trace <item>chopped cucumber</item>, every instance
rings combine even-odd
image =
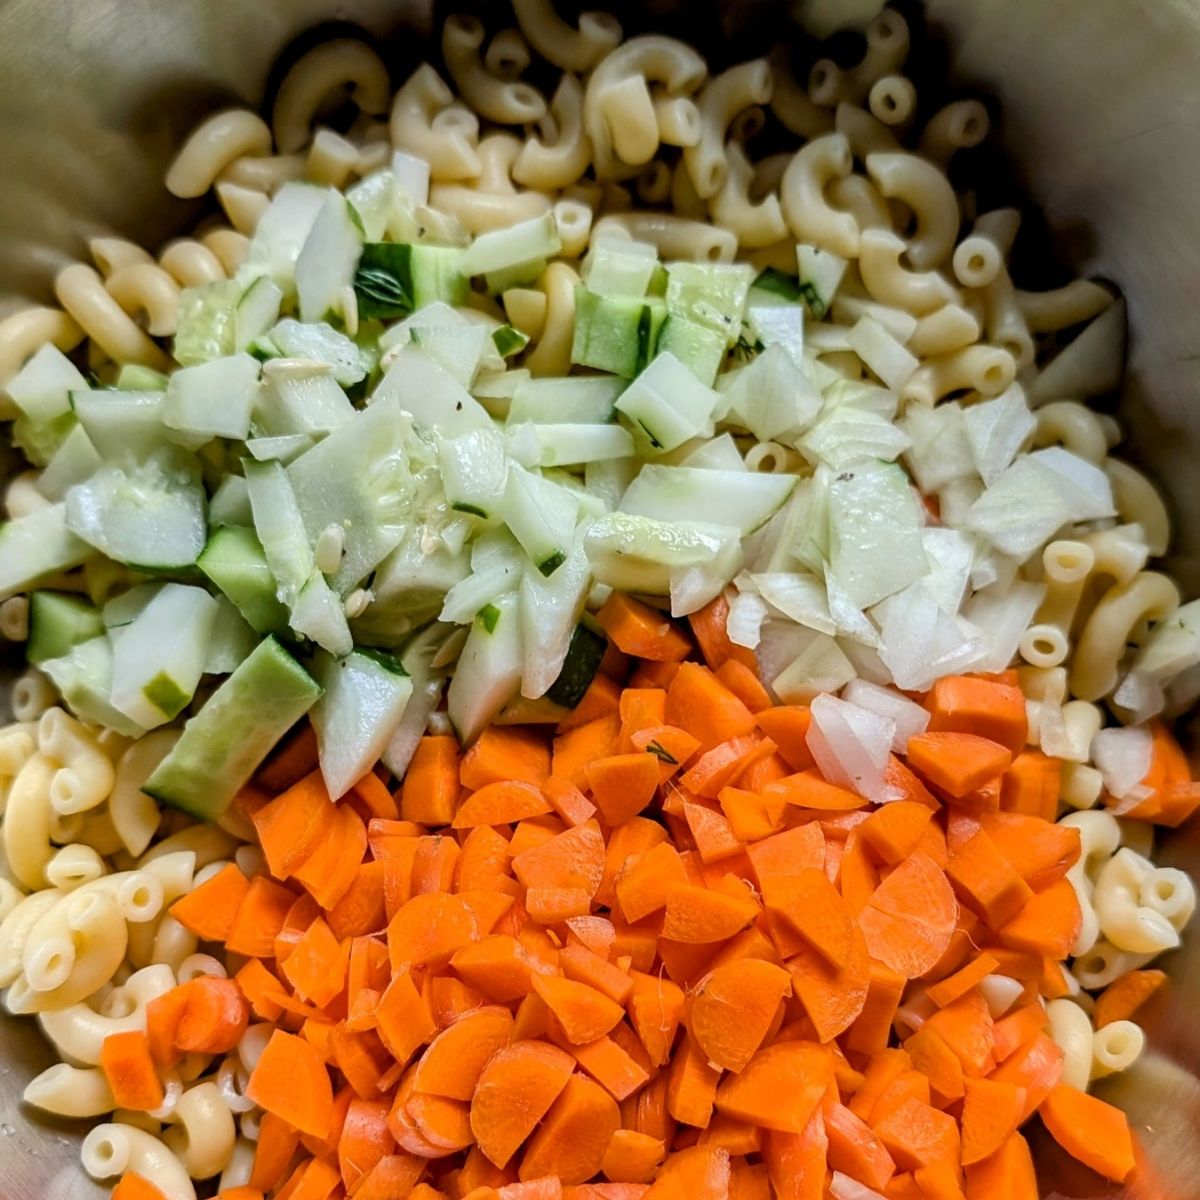
[[[5,388],[10,398],[20,411],[34,421],[48,422],[70,411],[70,392],[87,388],[87,381],[66,355],[52,344],[47,343],[36,352],[7,384]]]
[[[546,699],[569,710],[573,709],[580,703],[598,672],[608,646],[607,640],[588,626],[581,623],[575,626],[559,675],[545,693]]]
[[[354,646],[342,602],[320,571],[314,569],[298,594],[291,608],[290,625],[294,632],[310,639],[323,648],[338,657],[348,654]]]
[[[235,312],[234,349],[239,352],[245,351],[272,328],[278,322],[284,298],[283,290],[268,276],[262,276],[254,281],[239,300]]]
[[[859,608],[868,608],[926,575],[930,567],[923,547],[921,512],[904,469],[892,464],[873,464],[838,474],[829,483],[829,565],[851,601]]]
[[[270,204],[259,220],[248,251],[246,262],[238,275],[249,278],[267,275],[287,294],[293,290],[297,260],[328,197],[328,190],[306,182],[291,181],[284,184],[275,194]]]
[[[167,391],[169,376],[151,368],[137,363],[126,363],[121,366],[114,385],[118,390],[129,391]]]
[[[768,303],[778,303],[779,299],[792,303],[799,302],[803,297],[798,278],[774,267],[765,267],[754,280],[750,295],[750,303],[769,296]],[[754,295],[761,292],[761,296]]]
[[[22,452],[32,465],[40,467],[46,466],[63,444],[77,423],[73,413],[67,412],[47,421],[40,421],[19,413],[11,425],[11,436],[14,446]]]
[[[314,322],[324,320],[329,312],[341,312],[344,290],[352,285],[362,248],[362,236],[344,196],[334,189],[329,189],[296,261],[295,280],[301,321]]]
[[[695,263],[679,262],[669,265],[666,303],[668,312],[712,329],[723,336],[727,345],[732,345],[740,333],[750,287],[755,277],[754,269],[747,264]]]
[[[472,429],[492,427],[493,422],[486,410],[467,391],[459,381],[431,356],[410,342],[401,348],[373,396],[371,408],[378,407],[383,401],[394,401],[421,425],[446,437],[456,437]]]
[[[253,528],[231,527],[216,528],[210,535],[203,551],[197,561],[197,566],[236,607],[249,624],[260,634],[282,632],[288,625],[288,611],[277,597],[278,584],[270,569],[262,546]]]
[[[220,483],[211,497],[209,504],[209,513],[210,523],[214,526],[236,526],[253,528],[253,517],[250,505],[248,488],[245,478],[239,475],[227,475]]]
[[[617,425],[575,424],[557,423],[534,427],[541,447],[540,465],[544,467],[558,467],[630,457],[634,454],[634,439],[625,429]]]
[[[445,623],[470,624],[476,614],[497,595],[506,594],[517,586],[524,572],[525,561],[519,547],[515,547],[517,553],[510,559],[499,559],[482,564],[447,591],[438,619]]]
[[[274,638],[267,638],[248,656],[187,723],[179,740],[142,787],[148,794],[199,819],[214,820],[222,814],[273,747],[322,694],[320,686]]]
[[[316,733],[320,766],[330,798],[336,801],[377,763],[402,717],[413,690],[413,682],[398,660],[381,652],[356,650],[340,660],[320,655],[313,672],[325,693],[312,709],[310,718]]]
[[[392,218],[396,199],[396,180],[392,170],[383,169],[364,177],[346,190],[347,203],[352,206],[363,228],[364,238],[371,242],[382,240]]]
[[[445,681],[445,667],[440,664],[448,636],[457,636],[458,631],[437,622],[432,622],[408,639],[400,654],[402,665],[413,681],[413,693],[398,724],[381,756],[384,765],[397,777],[403,776],[421,738],[427,731],[429,719],[440,703]],[[433,666],[435,660],[439,662],[438,668]]]
[[[557,423],[578,424],[602,424],[614,421],[614,405],[626,385],[623,380],[609,376],[580,376],[582,377],[530,379],[519,384],[513,394],[506,422],[512,427],[526,421],[541,425]]]
[[[669,314],[664,322],[658,341],[659,355],[668,352],[678,359],[701,383],[712,387],[726,355],[728,347],[725,336],[722,332],[677,314]]]
[[[622,496],[636,474],[638,467],[638,460],[633,457],[586,463],[584,477],[586,490],[603,506],[605,512],[614,511],[619,505]]]
[[[438,538],[431,536],[425,526],[420,526],[379,564],[371,586],[375,598],[367,615],[383,612],[406,613],[436,611],[442,606],[444,595],[470,572],[469,557],[466,551],[453,552]]]
[[[312,359],[272,359],[263,366],[263,385],[252,417],[256,431],[266,437],[329,432],[352,418],[355,410],[335,378],[333,369],[326,363]]]
[[[524,725],[555,725],[570,716],[571,710],[550,700],[545,696],[535,699],[528,699],[518,694],[503,707],[492,720],[492,724],[499,726]]]
[[[203,671],[218,604],[204,589],[167,582],[125,630],[113,647],[112,705],[147,730],[174,719],[190,702]]]
[[[76,644],[63,656],[42,661],[39,667],[53,682],[68,705],[79,718],[94,724],[106,727],[123,736],[134,738],[141,737],[145,730],[114,707],[110,699],[113,663],[113,650],[108,637],[101,635]]]
[[[101,458],[111,460],[129,456],[144,458],[168,443],[163,420],[166,403],[165,393],[160,391],[103,391],[72,392],[71,400],[76,417]]]
[[[549,576],[564,562],[571,547],[580,505],[577,497],[567,490],[513,463],[510,467],[500,515],[542,574]]]
[[[437,300],[452,305],[465,304],[469,290],[467,277],[460,266],[464,251],[455,248],[368,241],[364,246],[353,283],[358,300],[360,317],[391,319],[404,316]]]
[[[462,254],[459,268],[464,275],[475,276],[508,270],[555,257],[561,252],[562,245],[553,213],[547,213],[541,216],[521,222],[506,228],[480,234]]]
[[[370,368],[359,345],[329,325],[322,322],[305,324],[290,318],[285,318],[276,324],[266,337],[279,354],[271,356],[314,360],[330,365],[337,383],[347,386],[360,382],[367,376]]]
[[[585,539],[585,548],[593,573],[598,581],[620,590],[657,595],[669,595],[672,571],[677,568],[731,563],[729,578],[737,570],[736,556],[740,550],[740,532],[736,527],[683,521],[668,522],[622,513],[610,513],[596,519],[588,528]]]
[[[43,576],[80,565],[93,554],[92,547],[67,527],[65,503],[56,503],[0,525],[0,597],[23,590]]]
[[[244,443],[252,459],[260,462],[277,461],[285,466],[315,445],[315,435],[304,433],[299,433],[272,437],[250,438]]]
[[[520,586],[520,613],[524,661],[522,674],[521,691],[526,698],[535,699],[546,693],[559,677],[569,652],[575,627],[583,608],[592,583],[590,567],[581,535],[577,534],[571,550],[562,566],[548,579],[527,563]]]
[[[218,674],[223,675],[231,673],[257,646],[260,638],[234,605],[225,596],[217,597],[217,610],[213,623],[203,667],[204,675]]]
[[[279,463],[243,460],[257,539],[264,552],[269,569],[275,580],[279,601],[290,608],[314,569],[313,548],[288,474]]]
[[[508,472],[508,462],[503,439],[497,430],[480,428],[454,438],[442,439],[439,444],[439,462],[446,499],[453,509],[486,519],[490,518],[502,501]]]
[[[112,597],[102,606],[101,615],[111,643],[115,647],[124,633],[162,589],[163,584],[151,583],[133,587]]]
[[[493,330],[491,336],[498,354],[504,359],[518,354],[525,349],[530,340],[529,336],[508,323]]]
[[[89,478],[102,466],[103,462],[83,427],[75,425],[54,454],[37,481],[37,486],[42,495],[51,500],[61,500],[72,486]]]
[[[333,587],[344,595],[364,579],[399,543],[408,527],[414,483],[404,446],[408,427],[397,401],[379,397],[291,464],[286,471],[311,545],[333,523],[344,528],[344,548],[341,565],[332,578]],[[270,545],[264,540],[270,560]]]
[[[469,745],[518,689],[522,675],[522,642],[517,593],[513,592],[495,599],[481,611],[472,624],[449,687],[447,702],[449,718],[463,745]]]
[[[799,289],[810,315],[819,320],[826,316],[849,265],[847,260],[829,251],[803,244],[796,246],[799,274]]]
[[[623,496],[621,507],[624,512],[666,522],[692,522],[736,526],[744,536],[760,527],[787,500],[797,481],[795,476],[744,471],[723,471],[689,467],[675,467],[646,464]]]
[[[589,291],[599,296],[622,296],[638,298],[645,296],[658,264],[657,250],[653,245],[610,236],[601,236],[592,246],[583,264],[583,280]]]
[[[158,451],[143,462],[124,467],[108,463],[89,480],[70,489],[65,500],[67,527],[112,560],[153,570],[176,569],[193,564],[206,543],[205,500],[198,462],[177,449]]]
[[[465,389],[470,386],[489,348],[489,327],[482,322],[469,320],[450,306],[438,301],[414,313],[387,331],[380,340],[381,349],[388,350],[410,344],[417,347]],[[489,355],[493,366],[498,367],[503,363],[494,352]]]
[[[653,358],[660,330],[667,312],[666,305],[661,299],[620,296],[599,296],[580,286],[576,291],[575,329],[571,355],[572,362],[602,370],[629,379],[637,375]]]
[[[214,437],[244,440],[249,433],[251,413],[259,391],[260,363],[251,356],[243,353],[182,369],[171,374],[162,413],[163,423],[169,428],[207,440]]]
[[[190,366],[233,354],[236,348],[236,312],[242,293],[242,285],[234,280],[223,280],[185,289],[181,293],[179,313],[173,345],[173,356],[181,365]]]
[[[85,598],[76,594],[53,591],[39,590],[32,593],[29,599],[29,635],[26,647],[27,660],[36,664],[68,654],[74,646],[102,634],[104,627],[99,611]]]
[[[673,353],[661,351],[644,371],[633,380],[615,405],[639,429],[654,451],[672,450],[692,438],[712,432],[711,418],[718,399],[717,393],[700,381]]]

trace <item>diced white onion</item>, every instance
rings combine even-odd
[[[858,707],[876,714],[891,721],[894,726],[892,749],[894,753],[903,755],[906,751],[909,738],[925,732],[930,720],[930,712],[894,689],[881,686],[864,679],[860,678],[852,681],[843,691],[843,699]]]

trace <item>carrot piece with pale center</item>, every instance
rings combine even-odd
[[[762,1045],[781,1001],[792,990],[790,977],[784,968],[765,961],[751,959],[719,966],[698,984],[689,1002],[687,1019],[688,1027],[698,1046],[716,1066],[736,1072],[743,1069]]]
[[[803,1132],[829,1087],[833,1077],[832,1059],[828,1050],[815,1044],[798,1041],[776,1042],[760,1050],[753,1056],[743,1070],[724,1079],[716,1091],[716,1106],[722,1113],[767,1129],[793,1133]]]
[[[617,1036],[625,1027],[618,1025],[611,1034],[591,1042],[577,1045],[569,1043],[552,1027],[548,1033],[556,1044],[571,1054],[582,1068],[618,1101],[622,1101],[642,1088],[651,1076],[643,1054],[636,1058],[628,1051],[637,1046],[636,1035],[624,1036],[618,1041]]]
[[[525,1040],[496,1050],[482,1070],[470,1106],[470,1128],[483,1153],[497,1166],[504,1167],[534,1130],[568,1083],[574,1066],[571,1056],[546,1042]]]
[[[465,1014],[435,1037],[416,1063],[412,1083],[416,1090],[454,1100],[469,1101],[473,1095],[480,1074],[493,1053],[510,1042],[514,1020],[506,1008],[490,1006]]]
[[[999,776],[1011,765],[1013,754],[1006,746],[972,733],[950,732],[928,732],[910,737],[906,753],[908,765],[922,777],[954,798],[965,797]]]
[[[925,702],[930,714],[929,730],[935,732],[964,732],[987,738],[1008,748],[1015,754],[1023,749],[1027,741],[1028,725],[1025,698],[1019,687],[1004,683],[970,676],[946,676],[936,681]]]
[[[667,889],[662,937],[676,941],[692,944],[724,941],[739,932],[755,920],[760,910],[747,889],[743,898],[692,884],[673,884]]]
[[[269,1113],[273,1113],[303,1133],[322,1138],[327,1135],[333,1108],[332,1085],[325,1064],[316,1050],[304,1039],[276,1028],[259,1058],[245,1089],[246,1095]]]
[[[1039,1114],[1052,1137],[1072,1156],[1109,1180],[1120,1183],[1133,1171],[1135,1164],[1133,1140],[1125,1113],[1097,1098],[1064,1084],[1060,1083],[1052,1088],[1039,1107]]]
[[[909,978],[918,977],[931,969],[945,952],[955,928],[957,905],[952,888],[943,871],[926,855],[917,853],[894,869],[876,889],[857,918],[871,956]]]
[[[232,929],[240,906],[249,888],[249,882],[235,863],[229,863],[216,874],[170,906],[170,915],[204,941],[224,941]]]
[[[553,1103],[525,1150],[519,1172],[521,1180],[531,1180],[553,1175],[564,1185],[582,1184],[600,1170],[611,1141],[620,1126],[620,1113],[616,1101],[598,1084],[580,1075],[573,1075]]]
[[[541,998],[561,1028],[566,1039],[573,1045],[590,1043],[607,1034],[625,1016],[622,1006],[589,985],[558,976],[533,975],[532,988]]]

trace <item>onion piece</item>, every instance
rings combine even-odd
[[[878,804],[901,798],[900,791],[887,783],[886,776],[890,753],[896,737],[896,723],[891,719],[853,703],[828,695],[819,695],[811,703],[812,722],[807,735],[807,745],[823,775],[830,782],[849,789]]]
[[[1144,799],[1145,788],[1141,786],[1150,769],[1153,749],[1153,739],[1150,730],[1144,726],[1131,726],[1126,728],[1113,727],[1100,730],[1093,739],[1091,753],[1093,763],[1101,773],[1106,790],[1117,800],[1129,798],[1141,787]]]
[[[895,727],[892,740],[892,752],[902,755],[906,753],[909,738],[925,732],[931,719],[930,712],[896,690],[858,678],[847,685],[842,694],[843,700],[891,721]]]

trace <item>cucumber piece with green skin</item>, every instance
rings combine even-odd
[[[252,344],[265,335],[278,322],[284,297],[283,290],[267,276],[261,276],[253,282],[240,299],[235,312],[235,328],[234,345],[237,352],[246,352]]]
[[[173,345],[173,356],[182,366],[191,366],[233,354],[236,347],[236,312],[242,293],[242,284],[234,280],[223,280],[185,289],[181,293],[178,319]]]
[[[640,375],[633,380],[617,402],[617,407],[649,441],[654,450],[660,452],[674,449],[693,438],[712,431],[711,419],[718,401],[717,393],[698,379],[672,352],[661,351]]]
[[[25,589],[43,576],[80,565],[94,554],[94,548],[68,528],[66,521],[66,505],[60,502],[4,523],[0,527],[0,596],[8,595]]]
[[[39,666],[55,685],[71,710],[81,719],[111,729],[124,737],[140,738],[146,731],[111,704],[113,652],[109,637],[102,635],[79,643],[63,656],[42,661]]]
[[[210,525],[214,527],[231,526],[253,528],[253,518],[247,483],[243,475],[227,475],[218,485],[209,502],[209,515]]]
[[[571,549],[564,563],[548,578],[530,564],[526,563],[519,588],[521,628],[524,659],[521,686],[522,695],[531,699],[541,696],[554,686],[568,658],[576,624],[583,610],[592,580],[582,534],[576,531]]]
[[[581,286],[576,289],[576,318],[571,357],[572,362],[631,379],[647,365],[654,355],[660,330],[667,313],[666,303],[654,297],[597,296]]]
[[[127,363],[122,365],[114,385],[117,390],[128,391],[167,391],[170,376],[138,363]]]
[[[243,460],[242,465],[248,487],[256,534],[277,587],[278,599],[287,606],[291,606],[314,570],[313,548],[290,480],[282,465],[273,461],[260,463],[253,460]]]
[[[249,624],[234,605],[224,595],[216,598],[217,608],[202,671],[206,675],[228,675],[257,647],[260,636]]]
[[[338,657],[348,654],[354,646],[342,602],[320,571],[314,570],[298,594],[292,606],[289,620],[292,630],[299,635],[309,638],[324,649]]]
[[[505,324],[492,331],[492,340],[497,352],[503,358],[507,358],[522,352],[531,340],[528,335],[522,332],[511,325]]]
[[[513,394],[506,420],[507,426],[516,426],[525,422],[541,425],[560,423],[573,424],[607,424],[614,420],[616,403],[626,385],[624,380],[610,376],[579,376],[577,377],[527,379],[518,384]]]
[[[755,277],[755,270],[747,264],[699,263],[680,262],[669,265],[666,304],[668,312],[709,327],[723,336],[728,345],[732,345],[740,332],[749,291]]]
[[[320,208],[296,261],[295,280],[301,321],[314,322],[324,320],[327,313],[339,308],[343,289],[352,285],[362,248],[362,235],[344,195],[334,189],[327,189],[325,200]]]
[[[598,672],[608,645],[607,639],[581,622],[574,629],[564,662],[557,678],[544,695],[544,699],[571,711],[580,703]]]
[[[316,735],[321,772],[331,799],[337,800],[378,761],[402,717],[413,691],[413,682],[397,658],[377,651],[357,650],[338,660],[325,655],[318,656],[313,675],[325,690],[310,716]]]
[[[234,526],[213,529],[196,565],[236,607],[253,629],[262,634],[283,632],[288,627],[288,611],[278,598],[278,584],[269,566],[262,545],[253,529]]]
[[[517,593],[513,592],[497,598],[480,611],[471,626],[449,687],[447,705],[449,718],[463,745],[471,744],[491,719],[516,693],[522,677],[522,645]]]
[[[469,280],[461,269],[462,249],[386,242],[366,242],[352,283],[358,300],[360,317],[398,318],[437,301],[456,306],[465,303],[469,289]]]
[[[657,346],[658,355],[669,352],[690,370],[701,383],[712,386],[727,353],[728,345],[724,333],[678,314],[668,314],[661,330]]]
[[[267,638],[245,659],[186,724],[178,742],[142,787],[152,797],[203,820],[218,819],[274,746],[321,696],[321,687],[274,638]]]
[[[207,441],[215,437],[242,441],[249,435],[251,415],[258,396],[261,364],[250,355],[242,353],[191,367],[182,368],[171,375],[162,412],[163,424],[169,429]]]
[[[101,617],[114,649],[125,632],[161,590],[163,585],[156,583],[148,583],[132,587],[110,598],[101,608]]]
[[[196,459],[173,447],[153,453],[147,460],[123,466],[109,462],[89,480],[68,490],[65,501],[66,524],[75,534],[115,561],[152,570],[172,570],[193,564],[203,548],[206,536],[205,496]]]
[[[578,498],[566,489],[511,462],[504,496],[498,513],[543,575],[551,576],[565,560],[570,551],[580,506]]]
[[[562,245],[553,213],[548,213],[505,228],[480,234],[462,254],[460,266],[465,275],[475,276],[500,271],[537,261],[556,257],[561,251]]]
[[[508,469],[508,462],[503,439],[497,429],[481,429],[470,431],[455,438],[444,438],[439,441],[439,463],[447,501],[452,509],[488,520],[498,508],[504,495]]]
[[[68,654],[73,646],[103,634],[104,627],[99,610],[86,599],[74,593],[41,590],[31,593],[29,600],[29,636],[26,646],[26,655],[29,662],[36,664]]]
[[[191,700],[202,675],[218,604],[204,589],[167,582],[128,626],[114,645],[112,705],[145,729],[151,729],[175,718]]]
[[[49,461],[37,482],[38,491],[48,499],[56,501],[62,499],[71,487],[91,477],[104,463],[82,426],[75,425]]]
[[[599,296],[622,296],[638,298],[646,295],[658,264],[657,250],[653,245],[610,236],[601,236],[591,247],[583,265],[583,278],[588,290]]]
[[[584,541],[588,560],[596,580],[624,591],[654,595],[669,595],[672,572],[679,568],[723,566],[731,579],[739,564],[741,536],[737,527],[682,521],[663,521],[616,512],[599,517],[588,528]]]
[[[11,425],[11,438],[14,446],[22,452],[33,466],[45,467],[61,447],[77,423],[73,412],[67,412],[45,421],[34,419],[20,412]]]

